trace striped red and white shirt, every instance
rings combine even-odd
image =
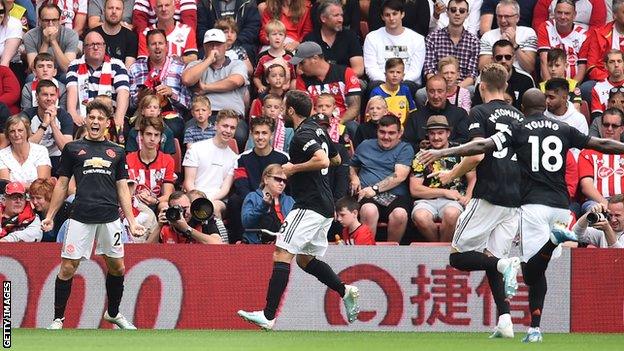
[[[587,58],[583,52],[582,47],[588,45],[587,38],[589,34],[587,25],[575,23],[572,31],[563,37],[557,30],[554,20],[549,20],[544,22],[537,28],[538,48],[538,52],[548,50],[552,48],[561,48],[566,52],[569,66],[566,72],[567,78],[573,78],[577,75],[578,64],[582,64],[587,63]]]
[[[148,189],[155,196],[161,196],[162,188],[163,183],[174,183],[176,179],[174,171],[174,161],[172,156],[159,151],[155,160],[146,165],[140,158],[139,151],[128,153],[126,160],[128,167],[128,171],[129,179],[134,179],[137,183],[137,193],[143,189]]]
[[[624,80],[616,82],[613,82],[608,79],[604,80],[596,83],[592,91],[591,108],[591,112],[603,112],[607,107],[610,92],[611,88],[615,87],[619,87],[624,85]]]
[[[168,52],[169,56],[176,56],[180,58],[185,55],[189,54],[198,53],[195,30],[188,26],[177,21],[173,29],[167,33]],[[143,31],[143,35],[139,35],[138,58],[144,57],[148,57],[148,50],[146,40],[146,36],[149,31],[157,28],[155,24],[148,27]]]
[[[594,185],[600,194],[606,198],[615,195],[623,193],[622,185],[624,182],[624,155],[617,155],[603,154],[595,150],[585,149],[580,154],[578,163],[579,175],[579,181],[586,177],[592,178]]]
[[[156,0],[135,0],[133,10],[133,23],[138,33],[141,33],[144,28],[157,23],[157,16],[155,11],[156,7]],[[197,6],[195,0],[174,0],[174,5],[175,9],[173,17],[176,21],[184,23],[192,28],[196,28],[197,24]]]

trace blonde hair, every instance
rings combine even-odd
[[[438,71],[441,71],[443,67],[447,66],[448,65],[454,65],[457,69],[459,72],[460,66],[459,62],[455,56],[449,55],[439,60],[437,68],[438,68]]]
[[[214,25],[214,28],[223,30],[231,30],[237,33],[238,34],[239,33],[239,29],[237,23],[234,19],[234,18],[230,16],[226,16],[217,20]]]
[[[376,95],[376,96],[371,97],[367,103],[365,110],[365,112],[367,112],[373,102],[379,102],[383,104],[386,109],[388,109],[387,101],[381,96],[380,95]]]
[[[31,123],[29,119],[24,115],[20,113],[21,114],[16,114],[9,117],[5,123],[4,132],[5,135],[8,141],[9,139],[9,130],[12,126],[17,124],[21,122],[25,127],[27,140],[31,135],[31,128],[30,130]]]
[[[158,105],[160,110],[160,100],[158,96],[151,94],[150,95],[146,95],[141,99],[135,112],[134,119],[134,121],[135,129],[139,130],[139,127],[144,117],[143,114],[143,109],[153,102],[154,102]]]
[[[281,33],[286,33],[286,28],[284,24],[280,21],[276,19],[274,19],[270,21],[265,25],[265,31],[267,35],[275,31],[277,31]]]
[[[203,95],[197,95],[192,99],[191,104],[191,109],[192,109],[197,105],[203,104],[208,106],[209,109],[211,109],[211,102],[209,98],[207,96]]]
[[[501,65],[497,63],[491,63],[486,65],[483,69],[481,73],[481,82],[486,84],[487,90],[491,92],[500,91],[505,91],[505,85],[507,82],[507,70]]]
[[[284,173],[282,166],[283,165],[277,164],[269,164],[264,170],[262,174],[259,187],[262,188],[266,185],[264,181],[265,177],[270,176],[277,173]]]

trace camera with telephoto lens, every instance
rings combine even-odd
[[[590,225],[592,225],[598,222],[605,220],[609,221],[611,219],[611,215],[609,213],[605,212],[601,212],[595,213],[596,212],[592,212],[587,215],[587,220]]]
[[[166,209],[165,214],[165,218],[169,221],[171,222],[179,220],[183,217],[184,211],[184,210],[181,206],[177,205],[176,205]]]

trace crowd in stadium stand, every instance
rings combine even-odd
[[[0,0],[0,177],[3,190],[1,242],[63,241],[73,198],[70,194],[56,217],[54,229],[43,233],[41,228],[57,178],[61,152],[66,144],[85,135],[86,104],[96,99],[113,108],[107,139],[125,147],[135,217],[147,230],[142,238],[125,233],[123,242],[236,244],[271,243],[294,204],[282,166],[289,161],[288,150],[294,131],[283,119],[283,94],[292,89],[307,91],[314,104],[313,117],[337,146],[343,163],[325,169],[336,204],[336,218],[327,238],[340,244],[367,245],[384,242],[450,242],[458,218],[471,197],[476,178],[474,171],[445,185],[431,173],[450,169],[461,160],[453,156],[425,166],[414,156],[423,148],[443,148],[469,141],[470,108],[481,104],[479,70],[491,63],[499,63],[508,71],[506,101],[520,110],[524,92],[537,86],[547,95],[546,116],[560,120],[589,135],[624,141],[624,0],[122,0]],[[623,246],[624,206],[621,195],[624,184],[624,157],[585,150],[571,150],[565,163],[572,221],[583,218],[578,234],[590,245]],[[598,203],[609,209],[614,219],[603,237],[582,235],[587,225],[584,214]],[[198,197],[210,199],[208,219],[198,217],[192,207]],[[170,209],[180,209],[181,219],[170,219]],[[81,185],[71,181],[69,194]],[[380,181],[391,190],[379,192]]]

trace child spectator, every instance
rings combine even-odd
[[[386,101],[388,107],[388,111],[400,118],[401,124],[404,124],[406,119],[410,112],[414,111],[416,107],[413,97],[408,86],[401,83],[404,79],[405,75],[405,64],[401,58],[389,58],[385,64],[385,83],[383,83],[372,90],[370,96],[382,96]]]
[[[377,139],[377,132],[378,122],[384,115],[388,114],[388,106],[385,99],[381,96],[377,95],[370,98],[365,109],[365,122],[359,125],[353,140],[354,148],[356,148],[363,141],[369,139]]]
[[[54,78],[58,72],[55,66],[54,56],[46,52],[41,52],[35,57],[33,66],[35,77],[33,81],[25,84],[21,92],[21,106],[22,110],[38,106],[36,95],[36,89],[39,81],[46,79],[52,81],[58,88],[58,106],[65,110],[66,110],[67,101],[65,85]]]
[[[239,31],[239,29],[235,19],[230,16],[226,16],[217,20],[213,28],[220,29],[224,32],[226,39],[226,56],[233,60],[236,59],[243,61],[247,69],[249,75],[253,74],[254,69],[245,49],[239,45],[235,45]]]
[[[191,113],[196,123],[189,123],[184,134],[184,143],[188,149],[193,143],[212,138],[216,133],[214,125],[209,120],[212,113],[210,99],[204,95],[198,95],[193,98],[191,106]]]
[[[444,78],[447,83],[447,100],[453,105],[463,108],[466,112],[470,112],[471,106],[471,96],[469,91],[458,84],[459,80],[459,61],[453,56],[447,56],[438,61],[438,71]]]
[[[569,86],[569,99],[574,105],[579,112],[582,101],[580,89],[578,83],[575,79],[569,78],[566,75],[567,69],[569,65],[566,52],[560,48],[554,48],[547,51],[547,59],[548,71],[552,79],[553,78],[562,78],[567,79]],[[545,87],[546,81],[540,83],[540,90],[545,93]]]
[[[274,149],[287,153],[289,148],[290,142],[294,134],[293,129],[285,127],[284,121],[282,116],[283,112],[283,98],[274,94],[269,94],[264,97],[261,109],[261,116],[272,118],[275,122],[275,130],[272,145]],[[249,138],[245,149],[248,150],[254,147],[253,138]],[[251,118],[254,118],[253,114]]]
[[[341,122],[339,115],[339,111],[336,105],[334,96],[328,93],[322,93],[317,97],[316,103],[314,107],[316,113],[319,113],[329,117],[330,125],[328,132],[330,139],[337,144],[340,140],[341,135],[343,135],[345,131],[345,126]]]
[[[262,111],[263,101],[267,94],[273,94],[280,97],[284,97],[285,91],[283,88],[283,82],[285,82],[286,70],[282,65],[278,64],[271,64],[265,71],[265,78],[268,84],[268,89],[265,93],[261,94],[252,102],[249,114],[251,119],[258,117],[262,115]]]
[[[360,205],[353,197],[346,196],[339,199],[336,203],[336,214],[337,220],[343,227],[342,235],[340,236],[344,243],[348,245],[375,245],[375,239],[369,227],[359,221],[358,217]]]
[[[128,153],[140,150],[141,143],[139,131],[139,127],[143,118],[158,118],[162,119],[159,96],[153,95],[146,95],[139,103],[131,124],[134,123],[134,128],[130,129],[125,147],[127,153]],[[162,134],[161,145],[160,149],[165,153],[170,154],[175,154],[176,149],[175,148],[173,132],[165,124],[165,128]]]
[[[293,65],[289,64],[293,54],[285,49],[284,44],[286,29],[283,23],[276,20],[272,20],[264,27],[269,40],[269,46],[268,50],[261,53],[258,59],[258,63],[254,72],[253,82],[259,94],[267,92],[267,82],[263,81],[264,71],[271,65],[276,63],[282,65],[286,71],[286,76],[282,88],[286,91],[295,86],[295,79],[296,77]]]

